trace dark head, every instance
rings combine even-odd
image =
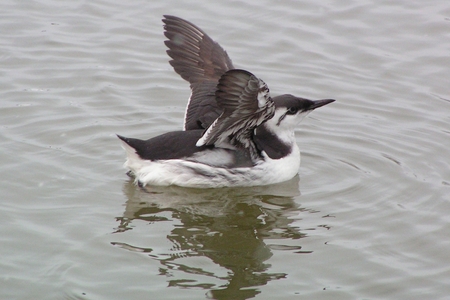
[[[315,109],[335,101],[334,99],[312,100],[307,99],[293,96],[294,95],[286,94],[284,95],[277,96],[273,98],[276,108],[274,117],[267,122],[270,128],[279,127],[288,129],[293,128],[299,124],[308,113]]]

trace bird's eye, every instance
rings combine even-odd
[[[292,115],[296,114],[298,112],[298,108],[294,107],[289,107],[287,111],[287,114]]]

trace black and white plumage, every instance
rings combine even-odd
[[[314,101],[293,96],[289,94],[271,97],[267,85],[261,80],[248,71],[236,69],[225,51],[199,28],[189,22],[175,16],[164,16],[167,53],[172,59],[170,63],[181,77],[190,83],[191,93],[185,113],[183,131],[170,132],[147,140],[136,139],[119,136],[127,153],[126,166],[139,184],[162,185],[176,185],[190,187],[213,187],[265,185],[289,180],[297,174],[300,163],[300,152],[296,143],[294,132],[296,126],[310,111],[334,101],[330,99]]]
[[[216,93],[216,101],[218,106],[222,111],[221,115],[211,124],[201,138],[197,141],[196,146],[211,145],[218,147],[236,149],[246,149],[252,160],[257,161],[260,157],[253,139],[253,132],[255,128],[274,116],[275,110],[274,103],[269,94],[269,90],[266,84],[248,71],[240,70],[230,70],[223,74],[218,83]]]

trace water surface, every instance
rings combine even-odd
[[[217,4],[194,1],[186,5],[173,1],[136,1],[122,5],[108,0],[73,2],[43,0],[39,1],[4,1],[0,6],[0,77],[0,133],[4,143],[0,157],[1,227],[0,299],[355,299],[446,299],[450,293],[450,151],[450,96],[449,91],[450,7],[446,1],[423,1],[319,3],[312,1],[239,1]],[[273,95],[289,93],[313,99],[334,98],[338,101],[314,112],[298,127],[297,139],[302,152],[302,165],[297,178],[279,185],[241,189],[198,190],[173,187],[139,189],[129,181],[122,166],[125,155],[114,134],[146,138],[180,128],[189,91],[187,83],[174,73],[167,61],[161,19],[163,14],[180,15],[201,27],[226,49],[236,67],[250,70],[268,84]]]

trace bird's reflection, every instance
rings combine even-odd
[[[303,253],[300,245],[292,246],[292,241],[287,245],[282,241],[300,239],[306,235],[291,225],[293,219],[306,209],[302,208],[294,201],[294,197],[299,196],[299,178],[296,177],[287,182],[271,186],[244,188],[202,189],[192,189],[176,187],[154,187],[138,188],[130,182],[124,183],[124,192],[128,199],[123,216],[118,218],[120,224],[115,232],[125,232],[131,229],[133,220],[138,219],[152,223],[168,220],[167,213],[171,213],[171,219],[178,222],[166,236],[173,246],[164,253],[155,253],[152,248],[142,248],[128,244],[117,242],[112,244],[133,251],[145,252],[161,262],[160,274],[168,276],[169,286],[207,288],[209,297],[215,299],[247,299],[259,294],[257,287],[275,279],[285,278],[286,273],[270,273],[270,266],[266,261],[273,255],[272,250],[287,250]],[[188,258],[205,257],[227,272],[216,272],[199,268],[197,264],[190,265]],[[174,269],[179,274],[196,274],[206,279],[202,282],[192,280],[190,275],[184,278],[174,277]],[[219,280],[221,284],[213,283]]]

